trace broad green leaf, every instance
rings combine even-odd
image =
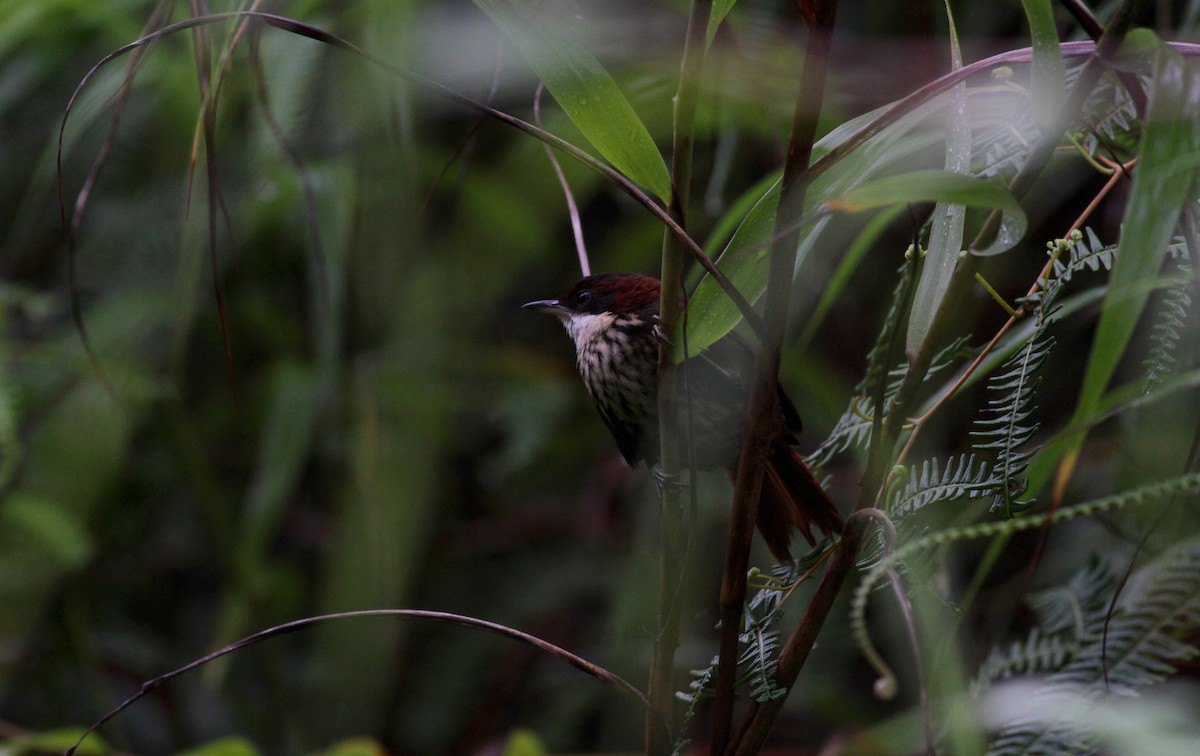
[[[1065,67],[1060,51],[1058,35],[1050,0],[1022,0],[1030,30],[1033,52],[1030,81],[1030,86],[1034,113],[1039,125],[1044,127],[1053,121],[1066,96]]]
[[[475,0],[476,4],[487,14],[519,51],[571,120],[591,143],[614,167],[665,201],[669,199],[671,192],[670,178],[662,156],[645,126],[621,92],[616,83],[595,57],[575,43],[557,34],[534,13],[511,0]]]
[[[1023,219],[1024,213],[1013,195],[997,181],[978,179],[941,170],[918,170],[873,180],[861,185],[839,197],[828,200],[819,210],[827,212],[856,212],[888,205],[925,202],[952,202],[975,208],[999,209],[1019,215]]]
[[[1093,340],[1073,424],[1083,423],[1097,411],[1103,396],[1127,348],[1148,299],[1150,288],[1145,283],[1154,277],[1161,266],[1196,171],[1196,156],[1200,149],[1200,77],[1186,65],[1182,57],[1163,44],[1157,55],[1140,152],[1108,291]],[[1065,452],[1073,457],[1084,439],[1081,433]]]
[[[773,192],[777,193],[782,170],[776,170],[767,174],[741,195],[717,221],[704,245],[705,252],[711,255],[721,253],[722,243],[727,244],[749,216],[751,210],[767,195]]]
[[[958,262],[963,241],[966,207],[962,204],[941,202],[936,206],[932,215],[928,249],[914,298],[906,335],[906,352],[910,355],[916,354],[924,342]],[[946,118],[946,130],[945,171],[965,176],[969,171],[971,155],[971,122],[967,106],[966,82],[956,84],[951,93]],[[947,1],[946,10],[950,33],[952,70],[960,70],[963,63],[952,11]]]
[[[721,267],[736,288],[745,293],[753,286],[756,279],[765,275],[769,242],[774,225],[774,219],[780,196],[778,179],[753,206],[726,247],[725,254],[719,259],[736,259],[740,264],[729,269]],[[686,347],[688,355],[695,355],[726,333],[740,315],[712,278],[706,275],[689,304],[686,319],[687,336]],[[684,359],[685,340],[676,337],[673,359],[678,361]],[[727,307],[699,306],[697,302],[703,303],[708,302],[727,303]]]
[[[871,176],[904,164],[941,139],[940,134],[930,132],[910,135],[911,131],[942,106],[942,101],[936,100],[913,111],[845,158],[813,182],[806,195],[806,214],[825,200],[848,191]],[[749,194],[759,196],[718,259],[718,265],[749,301],[754,301],[765,291],[768,264],[767,248],[773,228],[773,217],[778,200],[779,186],[776,178],[765,192],[760,183]],[[726,334],[740,322],[742,315],[711,277],[705,275],[688,303],[687,344],[689,353],[696,354]],[[844,123],[819,140],[814,150],[815,157],[825,154],[851,137],[879,116],[884,107]],[[825,215],[814,218],[803,227],[797,256],[797,271],[816,245],[831,216]],[[677,345],[676,358],[681,355],[682,336],[677,330],[674,340]],[[727,228],[723,221],[717,227]],[[740,201],[734,207],[744,207]]]
[[[720,25],[738,0],[715,0],[712,4],[710,14],[706,37],[706,44],[710,46]]]

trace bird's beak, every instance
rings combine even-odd
[[[539,300],[526,303],[522,305],[523,309],[554,315],[560,318],[565,318],[569,316],[570,312],[566,306],[564,306],[560,300]]]

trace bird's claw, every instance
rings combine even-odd
[[[669,346],[673,346],[673,343],[662,328],[660,316],[656,313],[652,317],[653,322],[652,331],[653,334],[658,341]]]
[[[660,466],[656,464],[651,469],[651,473],[657,487],[660,495],[670,492],[676,494],[684,494],[688,492],[690,487],[690,482],[686,480],[677,472],[673,473],[669,473],[663,470]]]

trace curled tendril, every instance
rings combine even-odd
[[[1004,535],[1043,527],[1048,521],[1054,523],[1137,505],[1167,497],[1200,493],[1200,473],[1192,473],[1054,511],[953,528],[933,533],[896,548],[894,526],[884,513],[876,509],[863,509],[849,518],[864,516],[879,522],[884,530],[885,542],[885,555],[868,570],[851,598],[851,629],[861,652],[879,676],[875,686],[877,693],[886,693],[896,688],[896,676],[871,642],[865,619],[865,609],[868,596],[881,577],[904,558],[923,549],[971,539]]]
[[[895,673],[881,656],[871,641],[865,619],[865,606],[869,590],[867,579],[876,573],[873,568],[852,597],[851,629],[860,650],[879,676],[874,688],[881,698],[889,698],[894,695],[898,685]],[[896,539],[896,531],[893,523],[886,513],[879,509],[867,508],[855,512],[848,518],[847,527],[853,521],[867,519],[872,520],[878,524],[883,533],[884,541],[884,557],[876,566],[883,564],[891,565],[896,561],[889,558],[894,554]],[[883,695],[890,691],[891,695]]]

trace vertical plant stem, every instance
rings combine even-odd
[[[747,589],[745,578],[766,461],[775,428],[779,359],[786,328],[799,232],[792,221],[802,216],[807,182],[803,177],[809,166],[828,70],[828,64],[837,0],[819,0],[801,9],[808,26],[807,45],[781,186],[781,196],[775,220],[775,240],[772,245],[766,294],[766,319],[767,339],[758,345],[753,385],[735,485],[734,500],[721,586],[720,603],[721,634],[713,718],[712,753],[724,752],[730,740],[739,638]]]
[[[855,560],[863,531],[858,520],[851,520],[815,592],[797,629],[789,638],[780,655],[780,662],[776,674],[776,685],[791,690],[803,666]],[[752,703],[739,725],[736,735],[724,753],[739,756],[751,756],[759,752],[775,720],[787,699],[783,697],[771,701]]]
[[[662,528],[658,592],[657,629],[648,686],[649,709],[646,714],[645,735],[645,753],[653,755],[670,753],[672,746],[672,707],[674,699],[674,656],[678,644],[683,535],[679,487],[664,485],[661,489]],[[690,10],[674,112],[671,176],[673,186],[668,214],[680,227],[686,230],[691,179],[695,120],[699,86],[705,51],[705,33],[711,10],[711,0],[693,0]],[[665,480],[676,479],[681,466],[675,368],[670,359],[670,344],[662,342],[659,353],[659,387],[658,398],[661,448],[659,465]],[[662,333],[672,333],[680,314],[684,247],[678,236],[668,230],[664,232],[661,262],[660,328]]]

